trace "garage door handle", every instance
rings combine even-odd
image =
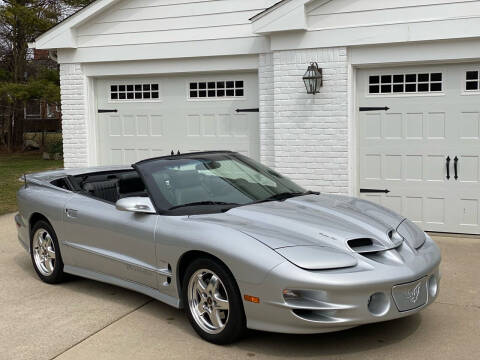
[[[455,174],[454,176],[455,180],[458,180],[458,162],[459,160],[457,156],[454,159],[454,170]]]
[[[450,162],[451,160],[449,156],[447,156],[446,161],[446,172],[447,174],[446,179],[449,180],[450,178]]]
[[[238,113],[245,112],[259,112],[259,108],[249,108],[247,109],[236,109],[237,114]]]
[[[360,107],[359,110],[361,112],[378,111],[386,111],[390,110],[390,108],[386,106],[384,107]]]
[[[116,113],[119,111],[116,109],[98,109],[98,113]]]
[[[383,193],[387,194],[391,192],[387,189],[360,189],[360,193]]]

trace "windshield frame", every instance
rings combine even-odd
[[[218,157],[227,158],[238,161],[261,173],[266,170],[287,180],[305,193],[305,195],[309,193],[305,189],[291,180],[284,177],[273,170],[245,156],[235,152],[227,151],[213,151],[207,152],[193,153],[160,157],[141,161],[133,165],[134,169],[140,174],[150,196],[157,213],[161,215],[177,216],[220,213],[225,212],[236,207],[251,205],[258,203],[265,202],[264,200],[254,201],[245,204],[213,205],[182,206],[175,209],[170,209],[171,205],[163,195],[153,176],[153,170],[156,163],[166,161],[171,161],[174,167],[176,162],[180,165],[183,160],[198,160],[202,161],[209,160],[219,160]]]

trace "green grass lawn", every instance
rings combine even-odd
[[[32,173],[46,170],[59,168],[63,167],[63,161],[45,160],[42,159],[41,154],[36,152],[37,153],[26,153],[10,154],[0,153],[0,215],[17,211],[16,198],[16,192],[23,184],[18,180],[20,176],[26,173]]]

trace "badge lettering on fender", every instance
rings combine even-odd
[[[146,269],[141,268],[133,265],[127,264],[126,265],[127,270],[135,272],[137,272],[150,276],[154,274],[150,271]]]

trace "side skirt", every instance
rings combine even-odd
[[[157,300],[165,303],[169,305],[178,309],[180,308],[180,299],[172,297],[164,294],[155,289],[130,281],[124,280],[104,274],[85,269],[67,265],[64,265],[64,272],[67,273],[97,281],[106,283],[121,287],[138,292],[151,297]]]

